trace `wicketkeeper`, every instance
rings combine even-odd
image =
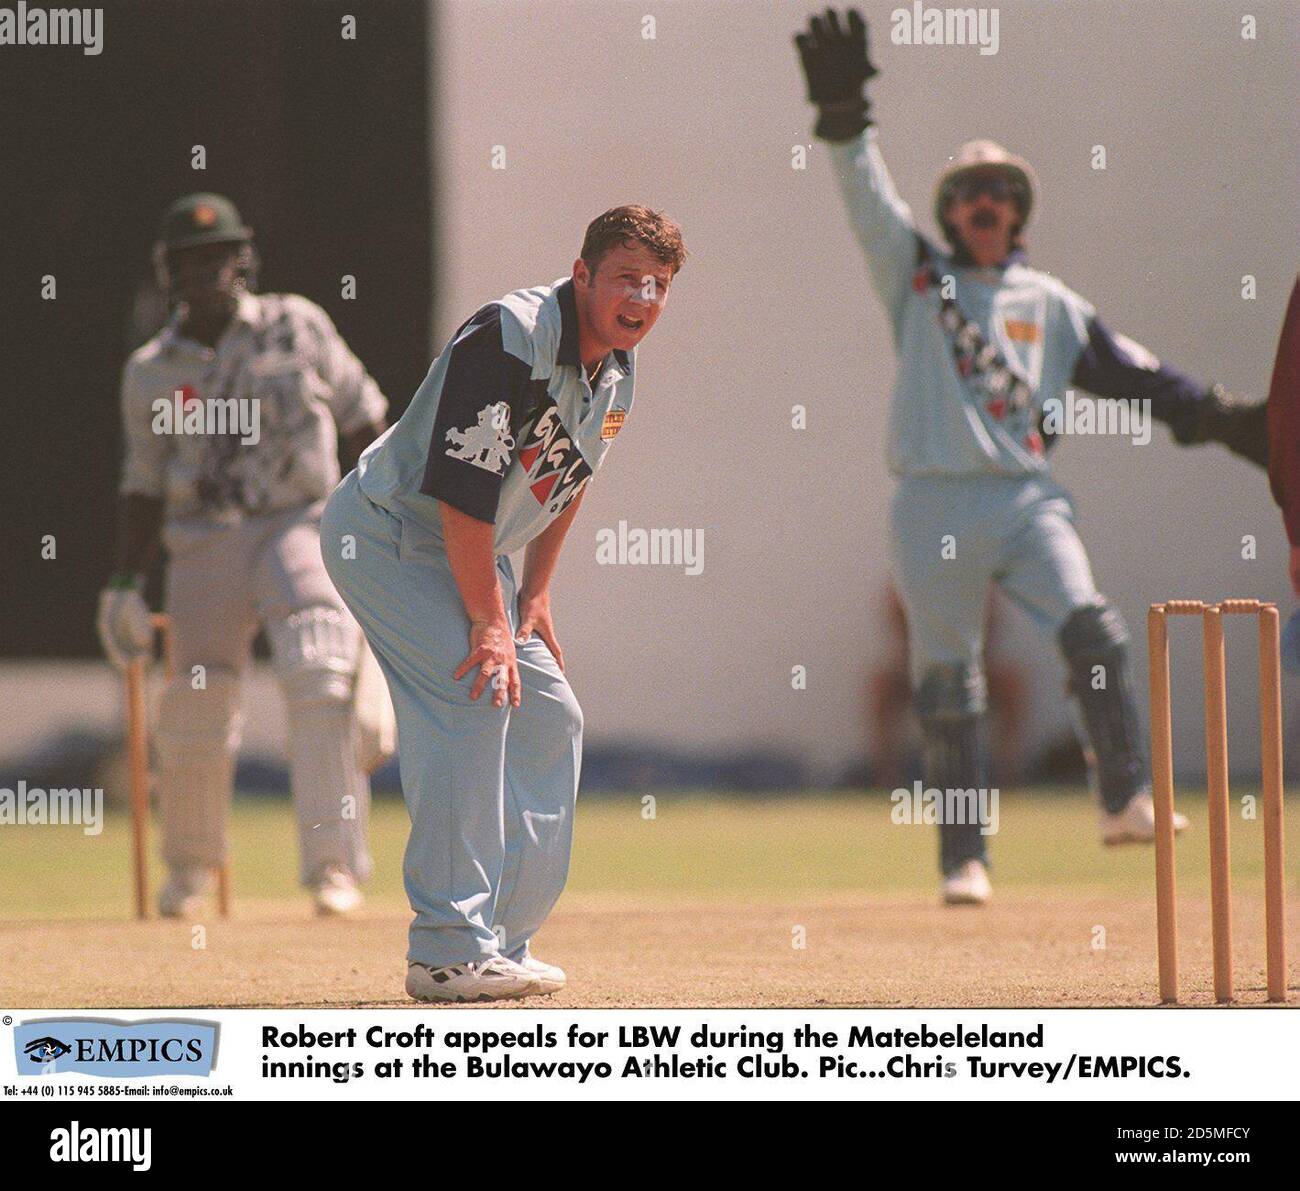
[[[166,213],[154,258],[176,311],[167,326],[130,356],[123,373],[121,399],[126,454],[121,482],[119,568],[100,598],[98,628],[105,653],[118,668],[151,651],[154,635],[143,594],[144,574],[161,538],[168,553],[164,603],[170,618],[173,676],[162,693],[155,736],[158,810],[167,878],[158,898],[165,917],[197,914],[214,870],[227,859],[227,814],[240,731],[240,686],[255,634],[263,625],[286,702],[291,784],[300,844],[300,876],[323,914],[347,913],[362,904],[358,886],[371,869],[365,834],[370,794],[367,771],[383,758],[365,754],[353,720],[358,683],[363,644],[359,629],[333,588],[320,557],[319,522],[324,500],[340,476],[339,448],[350,465],[385,426],[386,400],[321,308],[300,295],[253,293],[256,262],[251,233],[230,200],[211,193],[182,197]]]
[[[656,323],[685,254],[679,228],[661,214],[634,206],[611,209],[591,224],[570,278],[507,295],[482,307],[453,335],[398,423],[371,446],[329,500],[322,527],[322,550],[331,575],[364,630],[389,684],[397,714],[401,778],[412,825],[403,868],[414,917],[410,930],[406,990],[416,1000],[491,1000],[554,992],[565,985],[565,973],[531,955],[530,940],[547,916],[566,881],[581,756],[582,714],[568,682],[550,611],[550,582],[583,494],[632,408],[636,347]],[[508,555],[525,550],[523,575],[517,583]]]
[[[964,144],[937,182],[933,211],[946,243],[938,244],[923,236],[889,176],[870,117],[865,85],[877,72],[868,59],[866,25],[854,10],[844,23],[830,10],[795,39],[818,117],[815,134],[830,145],[835,172],[873,284],[890,317],[899,362],[890,415],[887,459],[898,484],[890,511],[892,563],[909,621],[912,675],[922,730],[924,784],[938,790],[988,789],[981,626],[987,584],[995,581],[1061,649],[1093,756],[1102,806],[1101,835],[1106,844],[1153,839],[1154,818],[1127,659],[1128,636],[1122,618],[1098,590],[1075,526],[1070,496],[1050,478],[1040,420],[1045,402],[1077,387],[1107,398],[1149,400],[1152,415],[1169,424],[1178,443],[1218,441],[1261,464],[1263,410],[1191,381],[1099,321],[1092,305],[1050,275],[1027,266],[1023,234],[1034,204],[1036,179],[1028,163],[989,140]],[[941,827],[942,894],[948,903],[982,904],[990,897],[985,840],[978,822],[944,822]]]

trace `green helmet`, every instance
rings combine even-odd
[[[235,205],[226,197],[213,193],[196,193],[180,198],[171,205],[163,216],[159,239],[162,246],[167,251],[204,244],[225,242],[248,243],[253,239],[253,231],[244,224]]]

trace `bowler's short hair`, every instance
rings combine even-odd
[[[658,259],[669,266],[675,276],[684,263],[686,252],[679,226],[664,214],[638,205],[626,205],[613,208],[598,216],[587,228],[580,255],[594,274],[600,262],[611,250],[620,245],[642,244]]]

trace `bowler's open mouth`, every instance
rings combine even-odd
[[[640,329],[644,321],[643,319],[632,319],[624,315],[620,315],[616,317],[620,325],[626,329],[634,331]]]

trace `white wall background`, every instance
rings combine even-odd
[[[589,219],[622,201],[662,207],[681,223],[691,255],[661,323],[640,351],[637,405],[586,502],[557,583],[559,627],[592,739],[637,738],[717,748],[782,743],[828,765],[862,748],[863,678],[876,631],[875,594],[884,580],[885,510],[891,486],[881,447],[894,364],[885,319],[870,291],[820,144],[803,172],[791,169],[792,146],[811,143],[811,116],[790,38],[812,3],[629,0],[511,3],[434,0],[435,167],[439,178],[436,348],[481,301],[567,274]],[[1251,0],[1260,36],[1242,40],[1236,3],[1020,2],[1000,5],[1000,52],[889,44],[890,5],[865,5],[880,73],[871,90],[884,150],[897,182],[927,228],[934,176],[964,139],[990,135],[1029,157],[1043,182],[1030,234],[1030,259],[1095,301],[1104,319],[1195,377],[1263,395],[1297,261],[1296,26],[1294,6]],[[1097,576],[1135,631],[1135,668],[1145,698],[1144,610],[1155,598],[1250,596],[1288,601],[1284,534],[1261,472],[1215,448],[1177,450],[1161,427],[1145,449],[1110,440],[1067,440],[1052,454],[1055,475],[1074,491]],[[705,572],[595,564],[595,532],[618,523],[704,529]],[[1175,649],[1177,763],[1186,772],[1201,769],[1199,648],[1190,622]],[[1008,645],[1032,667],[1035,740],[1067,724],[1056,655],[1017,619]],[[1233,762],[1245,771],[1256,766],[1254,655],[1240,623],[1230,673]],[[788,428],[793,403],[807,404],[809,430]],[[791,691],[790,668],[808,666],[808,691]],[[1240,278],[1257,276],[1259,299],[1242,301]],[[1258,560],[1242,561],[1242,535],[1258,537]],[[1108,169],[1090,169],[1091,146],[1106,146]],[[495,145],[505,146],[507,169],[490,168]],[[644,17],[654,17],[656,38],[643,39]]]

